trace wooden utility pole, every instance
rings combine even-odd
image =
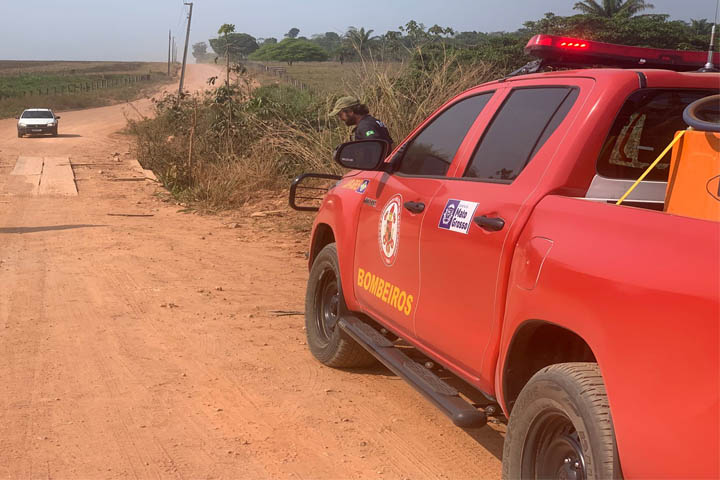
[[[172,41],[172,37],[171,30],[169,30],[168,45],[168,59],[167,72],[168,78],[171,74],[171,63]]]
[[[181,76],[179,86],[179,95],[182,96],[183,90],[184,79],[185,75],[187,58],[189,39],[190,32],[191,28],[191,24],[193,8],[193,2],[188,3],[183,3],[190,6],[188,18],[186,37],[184,48],[183,61],[182,65]]]

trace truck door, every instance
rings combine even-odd
[[[479,133],[475,149],[466,164],[461,166],[455,181],[447,181],[447,188],[439,190],[428,207],[420,240],[420,272],[422,280],[416,320],[416,333],[419,341],[448,362],[482,383],[481,370],[492,328],[496,327],[494,313],[504,303],[498,285],[503,250],[514,248],[506,243],[514,220],[528,195],[535,189],[542,172],[534,171],[525,176],[519,175],[538,153],[550,154],[547,149],[541,152],[543,145],[568,115],[578,96],[579,88],[571,86],[546,86],[548,87],[517,88],[507,91],[500,107],[483,132]],[[489,383],[484,391],[493,391]]]
[[[487,93],[482,95],[470,95],[461,98],[427,121],[400,146],[396,154],[403,155],[400,168],[396,173],[379,175],[366,187],[367,194],[360,212],[355,254],[354,290],[358,302],[371,314],[384,319],[403,335],[414,337],[413,321],[420,285],[419,245],[420,231],[428,204],[445,180],[466,134],[492,95]]]

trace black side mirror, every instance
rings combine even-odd
[[[345,168],[361,170],[380,170],[389,150],[389,143],[384,140],[373,139],[349,142],[339,145],[336,149],[333,157],[336,162]]]
[[[55,119],[58,120],[62,117],[59,116],[56,116]]]

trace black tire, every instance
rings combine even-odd
[[[549,366],[536,373],[523,388],[511,412],[503,453],[503,480],[560,478],[601,480],[622,478],[611,416],[604,384],[598,365],[594,363],[563,363]]]
[[[332,243],[323,248],[317,256],[311,268],[306,295],[305,317],[307,341],[310,350],[317,360],[330,367],[341,368],[365,367],[375,363],[375,358],[345,333],[337,324],[341,312],[347,310],[342,292],[336,244]]]
[[[23,136],[23,132],[22,134],[19,130],[18,133],[18,138],[22,138]]]
[[[53,137],[57,137],[58,135],[58,128],[56,128],[52,131],[52,135]]]

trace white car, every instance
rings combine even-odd
[[[19,138],[26,134],[51,134],[54,136],[58,136],[58,125],[60,117],[55,115],[50,109],[25,109],[20,117],[15,117],[19,120],[17,126]]]

